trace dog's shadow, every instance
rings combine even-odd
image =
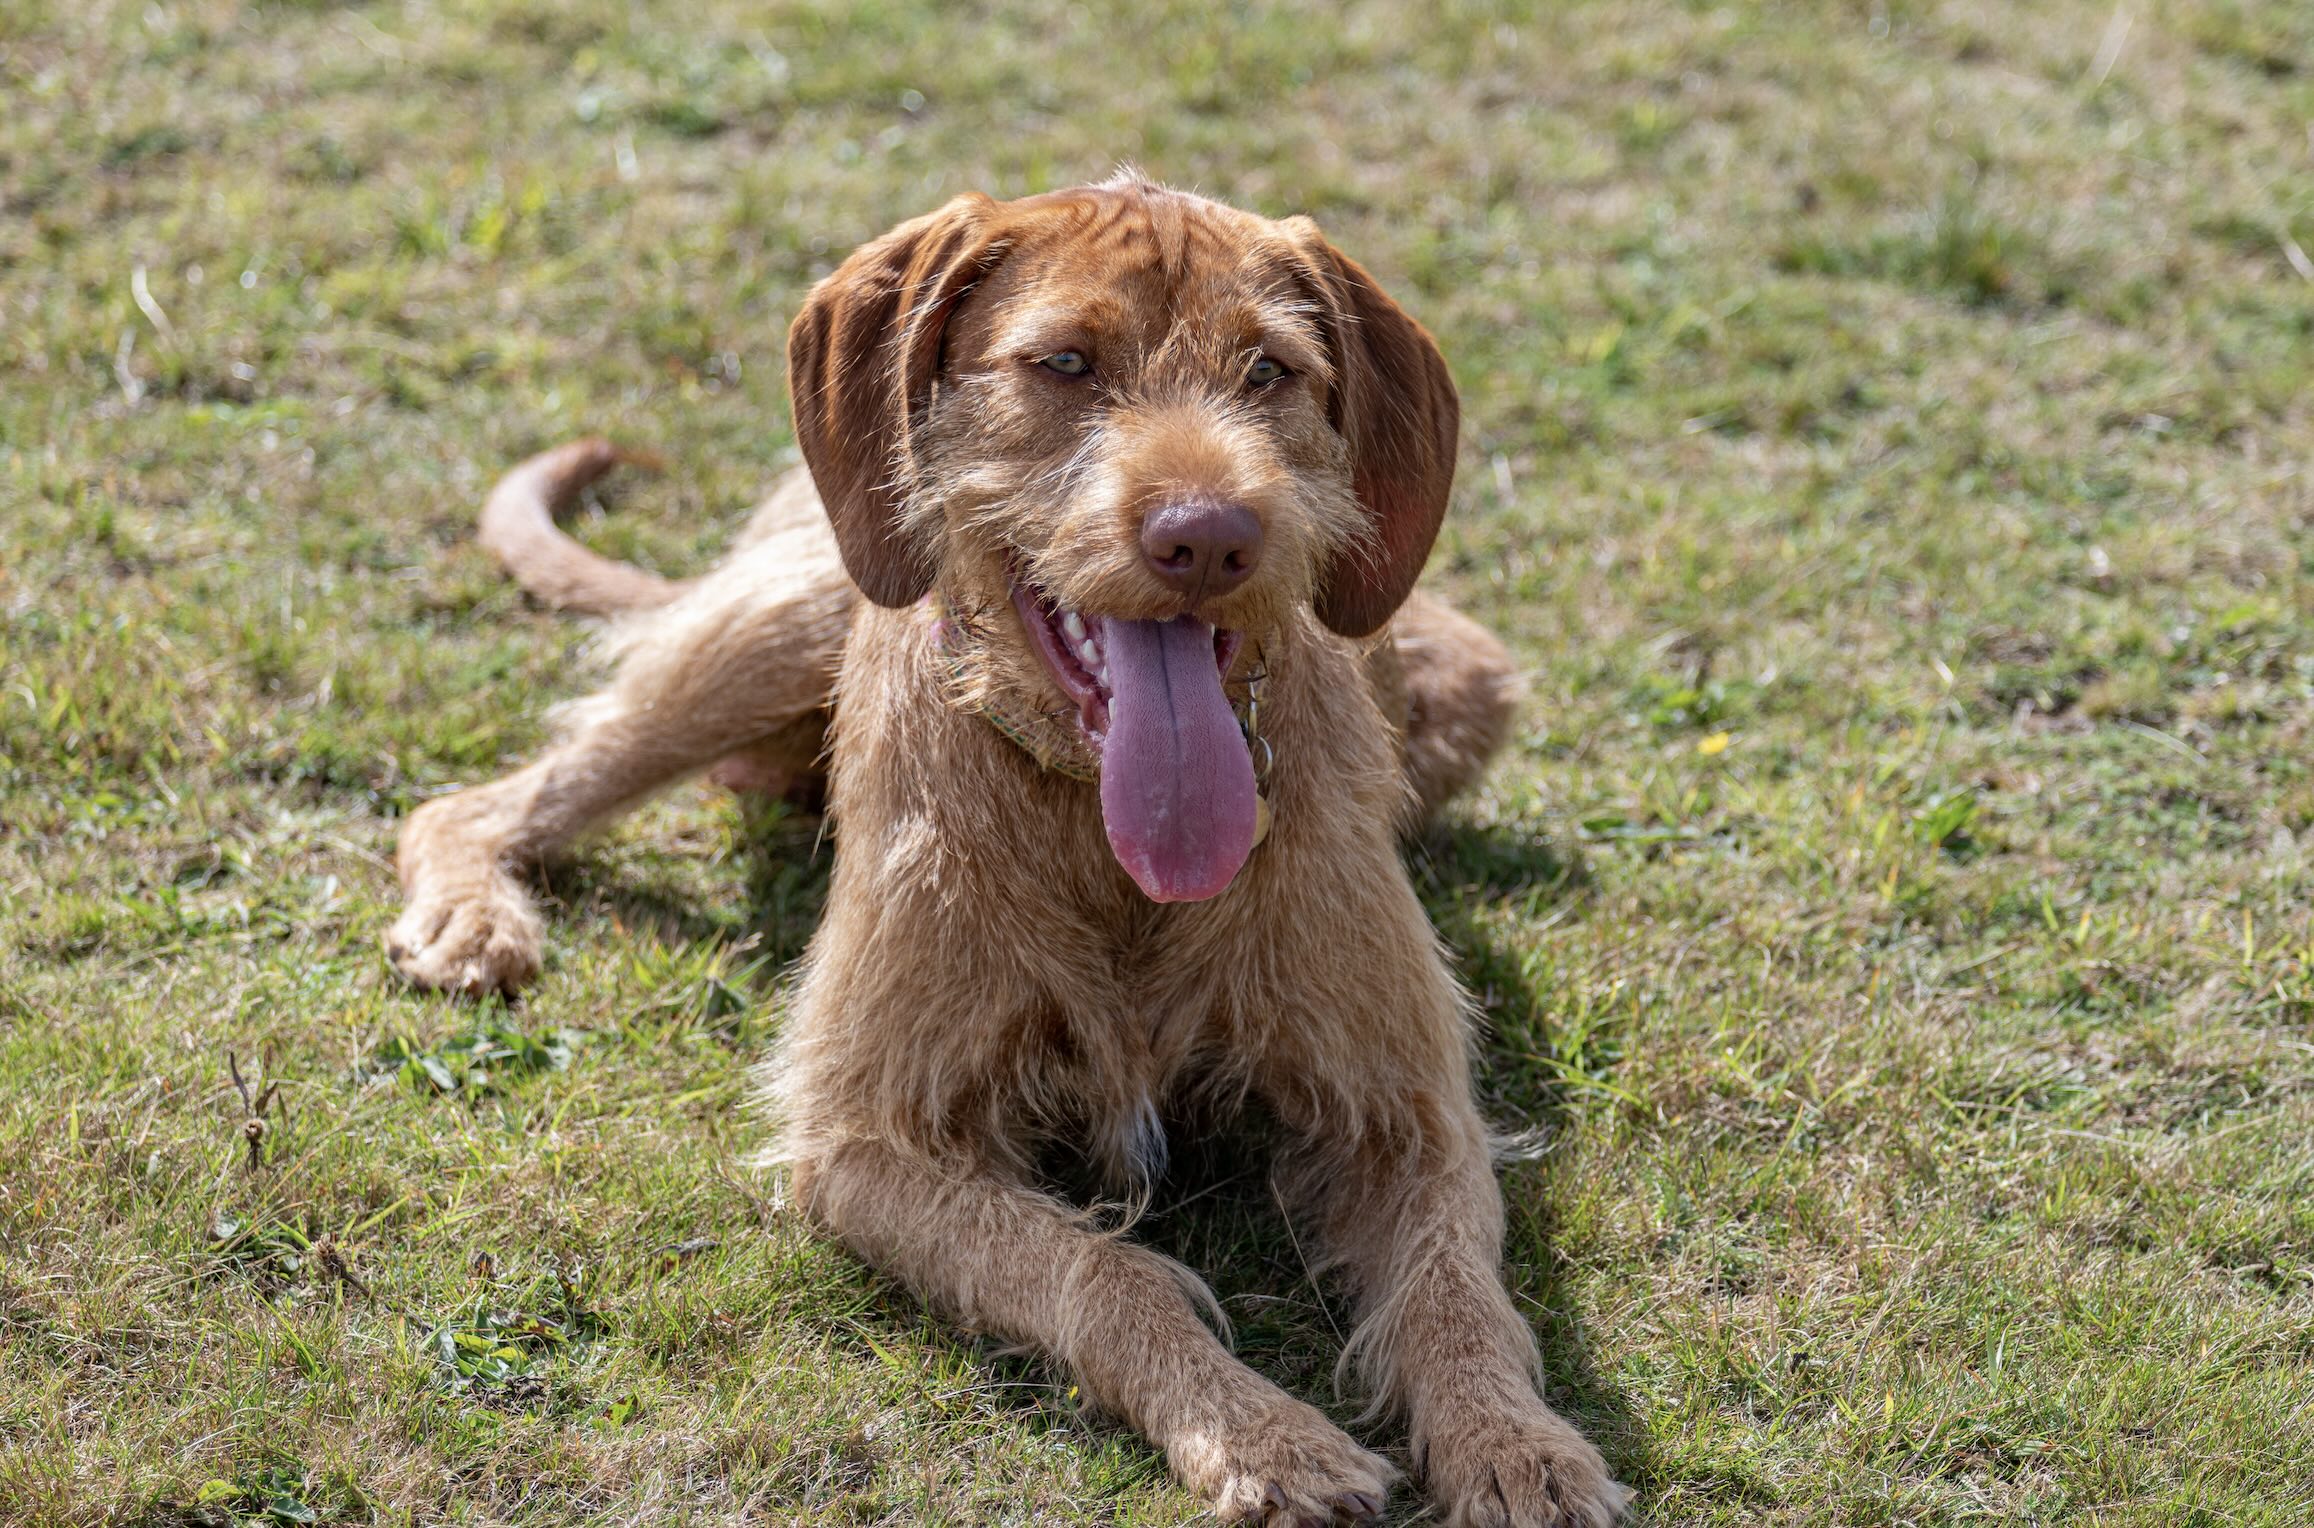
[[[655,867],[605,852],[600,844],[585,844],[553,861],[541,874],[541,888],[561,916],[576,914],[605,917],[628,935],[646,934],[667,947],[744,944],[769,981],[799,960],[822,916],[833,862],[833,847],[822,816],[777,798],[741,792],[732,798],[739,816],[729,853],[708,874],[727,884],[736,878],[739,896],[716,899],[722,911],[709,907],[679,869]]]
[[[1453,822],[1435,828],[1407,851],[1417,889],[1487,1020],[1479,1054],[1480,1088],[1490,1123],[1528,1148],[1547,1148],[1567,1125],[1565,1094],[1533,1065],[1537,1017],[1551,1006],[1532,958],[1501,932],[1502,924],[1577,912],[1587,883],[1580,862],[1531,830]],[[1165,1191],[1137,1229],[1144,1240],[1207,1276],[1232,1321],[1239,1356],[1288,1389],[1348,1421],[1359,1410],[1354,1392],[1338,1391],[1334,1363],[1353,1318],[1341,1292],[1310,1273],[1308,1250],[1276,1204],[1265,1161],[1242,1140],[1186,1144]],[[1537,1332],[1549,1402],[1600,1447],[1620,1480],[1644,1474],[1644,1433],[1625,1396],[1597,1367],[1575,1303],[1564,1288],[1551,1247],[1555,1225],[1545,1174],[1530,1161],[1512,1160],[1502,1174],[1511,1227],[1505,1270],[1515,1299]],[[1371,1445],[1383,1445],[1404,1464],[1401,1435],[1384,1427],[1357,1429]],[[1420,1493],[1405,1489],[1394,1495],[1394,1519],[1415,1511]]]
[[[1577,1303],[1559,1274],[1558,1221],[1547,1169],[1538,1162],[1575,1125],[1563,1069],[1580,1071],[1599,1064],[1582,1040],[1550,1022],[1552,973],[1523,932],[1542,922],[1583,916],[1589,878],[1581,857],[1530,826],[1448,822],[1434,828],[1408,852],[1418,892],[1482,1013],[1477,1078],[1485,1115],[1514,1145],[1500,1176],[1509,1220],[1506,1254],[1508,1284],[1539,1339],[1547,1399],[1601,1449],[1617,1479],[1628,1483],[1647,1473],[1646,1434],[1626,1395],[1595,1363]],[[1538,1067],[1537,1052],[1550,1052],[1558,1067]]]

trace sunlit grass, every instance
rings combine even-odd
[[[857,241],[966,187],[1015,194],[1099,176],[1121,159],[1271,213],[1312,212],[1440,334],[1465,395],[1463,473],[1432,581],[1513,639],[1534,691],[1504,764],[1411,861],[1490,1023],[1481,1088],[1491,1117],[1539,1148],[1507,1169],[1514,1281],[1544,1340],[1553,1397],[1604,1445],[1649,1523],[2303,1523],[2314,1514],[2314,925],[2304,897],[2314,816],[2314,581],[2310,581],[2314,32],[2291,4],[1318,6],[1084,8],[419,0],[0,0],[0,1521],[13,1523],[1176,1522],[1195,1513],[1145,1446],[1080,1414],[1065,1379],[965,1341],[801,1227],[744,1159],[762,1132],[743,1100],[828,869],[813,823],[686,787],[548,872],[549,965],[523,1004],[479,1011],[400,990],[378,960],[399,816],[537,746],[549,703],[585,687],[589,636],[513,593],[468,538],[480,492],[519,453],[586,430],[653,445],[679,469],[610,485],[589,541],[665,571],[702,567],[792,453],[780,380],[780,335],[804,289]],[[1218,1146],[1148,1231],[1213,1275],[1250,1361],[1325,1406],[1343,1312],[1272,1218],[1257,1165]],[[254,1153],[227,1061],[281,1085]]]

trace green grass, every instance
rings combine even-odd
[[[534,748],[547,703],[586,686],[586,633],[524,603],[467,539],[480,491],[523,451],[590,430],[661,448],[680,470],[615,485],[592,542],[666,571],[702,567],[789,461],[779,340],[805,287],[854,243],[964,187],[1019,194],[1137,163],[1268,212],[1311,211],[1439,332],[1466,396],[1464,473],[1432,580],[1511,638],[1535,685],[1515,743],[1485,789],[1412,858],[1487,1016],[1486,1107],[1545,1146],[1507,1171],[1514,1282],[1544,1339],[1554,1398],[1600,1440],[1652,1524],[2301,1524],[2314,1517],[2314,477],[2312,28],[2286,0],[1497,5],[1068,8],[584,0],[0,0],[0,1520],[12,1524],[1174,1522],[1195,1512],[1144,1446],[1079,1414],[1064,1379],[965,1342],[805,1229],[741,1160],[762,1135],[745,1087],[826,884],[812,825],[687,787],[553,870],[549,969],[522,1006],[476,1010],[402,991],[381,966],[395,825],[412,804]],[[1214,1275],[1251,1362],[1325,1405],[1342,1305],[1308,1279],[1248,1162],[1219,1151],[1152,1233]],[[253,1165],[227,1053],[282,1084]]]

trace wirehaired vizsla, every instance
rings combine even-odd
[[[1124,1194],[1163,1174],[1169,1129],[1257,1107],[1275,1127],[1279,1189],[1358,1311],[1343,1362],[1411,1432],[1410,1461],[1450,1524],[1608,1524],[1625,1500],[1601,1455],[1540,1398],[1535,1341],[1501,1282],[1503,1209],[1473,1091],[1468,1011],[1398,855],[1397,836],[1474,777],[1503,737],[1516,681],[1499,642],[1413,587],[1447,506],[1459,415],[1453,383],[1431,338],[1306,219],[1269,220],[1127,176],[1008,203],[967,195],[864,246],[814,289],[788,336],[794,420],[808,469],[783,481],[724,564],[684,585],[595,557],[554,528],[553,510],[620,457],[601,441],[566,446],[517,468],[485,507],[483,539],[544,599],[626,618],[614,633],[617,671],[533,764],[415,812],[398,851],[409,907],[387,936],[392,961],[416,983],[475,992],[515,988],[537,970],[542,929],[517,874],[575,833],[695,770],[778,790],[824,785],[838,845],[832,887],[766,1079],[796,1202],[824,1228],[960,1322],[1065,1362],[1087,1397],[1145,1434],[1224,1519],[1323,1524],[1378,1515],[1393,1468],[1229,1353],[1204,1284],[1180,1264],[1098,1227],[1039,1177],[1038,1162],[1073,1152]]]

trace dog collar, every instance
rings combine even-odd
[[[1099,779],[1099,761],[1065,706],[1044,710],[1008,694],[990,680],[986,658],[987,629],[981,618],[956,607],[935,591],[925,596],[931,649],[941,664],[951,705],[977,713],[1043,769],[1090,783]],[[1273,748],[1260,730],[1260,701],[1266,678],[1265,655],[1257,645],[1249,671],[1230,701],[1254,764],[1256,784],[1255,846],[1266,838],[1271,817],[1267,786],[1274,762]]]

